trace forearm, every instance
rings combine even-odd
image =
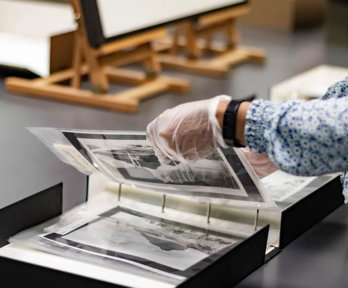
[[[331,99],[325,101],[320,100],[310,101],[289,101],[277,104],[266,101],[243,102],[237,112],[236,125],[236,140],[241,144],[247,145],[254,152],[260,153],[267,152],[271,160],[282,170],[297,175],[315,175],[348,170],[348,124],[348,97]],[[221,127],[223,123],[223,115],[229,102],[220,103],[216,116]]]
[[[347,158],[348,144],[348,97],[337,99],[331,99],[324,101],[320,100],[308,101],[289,101],[277,104],[259,100],[252,103],[249,108],[246,117],[246,123],[244,129],[244,137],[246,142],[251,150],[258,153],[267,152],[270,158],[281,170],[298,175],[318,175],[326,173],[344,171],[348,170],[348,162]]]

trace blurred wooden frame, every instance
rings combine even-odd
[[[230,67],[246,62],[259,63],[263,63],[266,57],[265,52],[259,49],[238,46],[239,36],[236,25],[237,18],[249,12],[249,4],[244,4],[236,7],[227,8],[221,11],[211,13],[195,19],[184,21],[175,27],[171,37],[167,37],[156,42],[156,49],[161,52],[160,56],[160,60],[163,66],[180,70],[202,74],[210,76],[223,76],[229,71]],[[213,37],[220,33],[225,34],[226,43],[213,41]],[[205,57],[208,53],[210,57]]]
[[[161,76],[161,65],[158,60],[157,53],[152,46],[152,41],[164,37],[167,33],[166,29],[161,28],[137,34],[95,47],[89,45],[84,17],[82,12],[80,0],[70,0],[79,27],[74,33],[73,58],[71,67],[52,73],[48,78],[39,78],[31,80],[12,77],[6,78],[6,86],[8,91],[26,95],[68,102],[126,112],[134,112],[138,110],[139,102],[144,99],[169,91],[181,93],[189,91],[189,81],[172,77]],[[115,95],[107,94],[110,81],[131,85],[137,85],[137,87],[128,89]],[[114,68],[136,62],[141,62],[144,68],[144,72]],[[81,89],[81,77],[87,74],[92,85],[92,91]],[[62,85],[68,81],[69,85]]]

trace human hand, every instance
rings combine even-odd
[[[259,178],[262,178],[274,172],[278,169],[270,160],[267,154],[265,153],[260,154],[252,152],[247,148],[243,148],[242,150],[243,154],[246,158],[256,174]]]
[[[222,136],[222,130],[216,118],[216,113],[219,102],[223,100],[230,101],[232,97],[221,95],[210,99],[186,103],[165,111],[148,125],[146,130],[147,140],[153,144],[156,155],[161,163],[167,163],[173,160],[184,162],[193,162],[206,157],[220,145],[226,147],[225,143]]]

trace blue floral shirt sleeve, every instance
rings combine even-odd
[[[348,171],[348,78],[329,88],[326,94],[320,99],[309,101],[287,101],[277,104],[261,100],[253,101],[248,110],[246,119],[245,134],[245,139],[251,151],[260,153],[267,152],[271,160],[282,170],[295,175],[310,176],[327,173]]]

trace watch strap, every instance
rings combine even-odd
[[[239,143],[236,139],[236,127],[237,113],[241,103],[247,101],[244,99],[242,100],[231,100],[226,109],[223,119],[223,130],[222,128],[223,136],[225,142],[228,146],[241,147],[245,147]]]

